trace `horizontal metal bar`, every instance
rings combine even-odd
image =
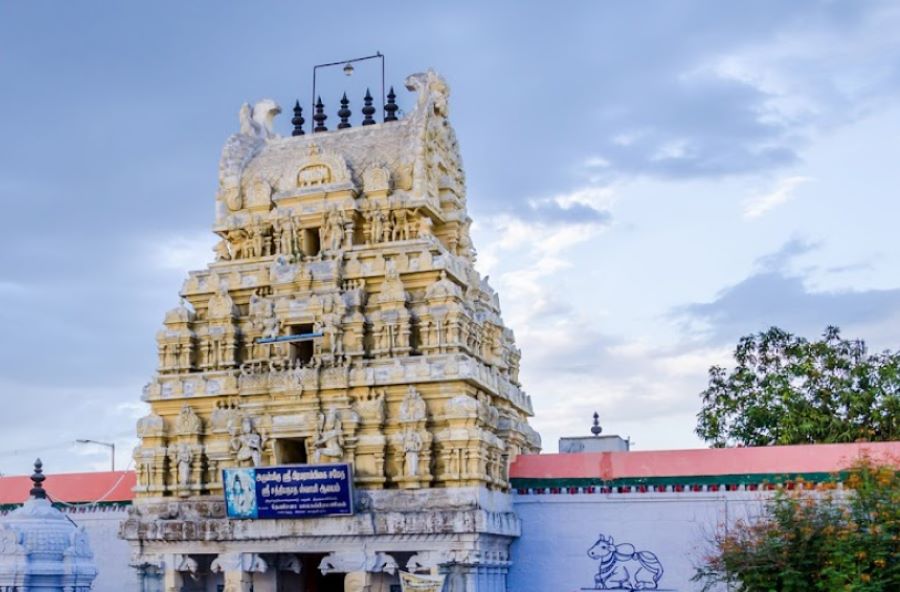
[[[294,342],[311,341],[316,338],[324,336],[322,332],[317,332],[313,333],[281,336],[273,338],[258,338],[255,343],[264,344],[273,343]]]
[[[378,51],[376,54],[369,56],[362,57],[346,60],[328,63],[316,65],[314,66],[314,70],[321,67],[326,67],[360,61],[382,57],[381,58],[385,57]]]

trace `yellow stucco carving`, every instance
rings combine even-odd
[[[419,93],[415,110],[401,121],[285,139],[272,133],[271,120],[280,110],[270,100],[241,110],[241,132],[229,138],[223,151],[214,232],[221,237],[207,270],[191,271],[182,291],[183,303],[168,313],[158,336],[159,370],[144,392],[152,411],[136,427],[142,444],[135,450],[139,498],[184,497],[221,494],[222,467],[314,462],[351,462],[357,487],[411,489],[481,485],[498,491],[509,488],[507,468],[518,453],[538,451],[541,440],[527,423],[532,407],[518,380],[519,353],[512,334],[501,319],[497,295],[475,269],[463,173],[455,135],[447,120],[449,87],[432,72],[410,77],[408,86]]]

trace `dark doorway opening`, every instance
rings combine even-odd
[[[311,256],[318,255],[321,249],[319,231],[319,227],[314,228],[307,228],[303,230],[302,248],[304,255]]]
[[[298,360],[301,365],[305,366],[309,364],[312,360],[314,352],[314,343],[312,339],[295,342],[291,342],[291,362],[293,366]],[[313,331],[313,324],[300,324],[289,326],[290,335],[300,335],[311,334]]]
[[[342,573],[333,573],[325,575],[321,574],[318,568],[321,561],[325,554],[302,555],[302,563],[303,563],[301,575],[306,575],[304,592],[344,592],[344,579],[346,574]]]
[[[275,459],[277,464],[303,464],[307,463],[306,442],[304,438],[279,438],[274,441]]]

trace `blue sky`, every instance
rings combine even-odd
[[[135,419],[145,413],[139,394],[156,363],[154,335],[187,273],[209,262],[217,161],[224,141],[236,128],[240,103],[270,96],[286,109],[275,125],[289,134],[288,106],[310,98],[312,65],[380,51],[387,55],[387,82],[399,88],[407,74],[433,67],[452,85],[451,116],[462,146],[480,267],[500,293],[505,317],[523,349],[523,381],[537,408],[533,423],[552,452],[560,435],[587,433],[591,412],[599,410],[606,432],[632,436],[639,449],[701,446],[692,431],[708,366],[727,363],[738,337],[773,325],[814,338],[830,323],[877,349],[898,347],[900,296],[896,143],[900,133],[900,6],[893,2],[804,0],[742,3],[647,0],[546,4],[514,2],[393,3],[207,2],[0,2],[0,130],[0,196],[6,221],[0,251],[0,319],[6,335],[0,344],[0,473],[24,473],[37,453],[52,471],[106,467],[104,451],[71,445],[77,437],[117,441],[121,467],[129,461]],[[345,86],[358,109],[361,85],[377,82],[377,74],[362,64],[348,86],[338,73],[322,76],[320,94],[333,107]]]

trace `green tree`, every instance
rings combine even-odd
[[[894,592],[900,589],[900,479],[894,466],[886,465],[878,466],[865,458],[849,471],[842,491],[800,489],[778,491],[757,519],[723,526],[713,540],[713,551],[695,571],[694,580],[703,582],[703,591],[717,589],[720,584],[744,592],[805,592],[809,591]]]
[[[828,327],[820,341],[809,341],[774,327],[767,331],[741,338],[734,353],[736,367],[730,371],[718,365],[709,370],[709,385],[702,393],[702,407],[695,432],[714,447],[741,445],[752,446],[898,440],[900,436],[900,352],[885,351],[877,354],[868,354],[864,341],[842,339],[837,327]]]

